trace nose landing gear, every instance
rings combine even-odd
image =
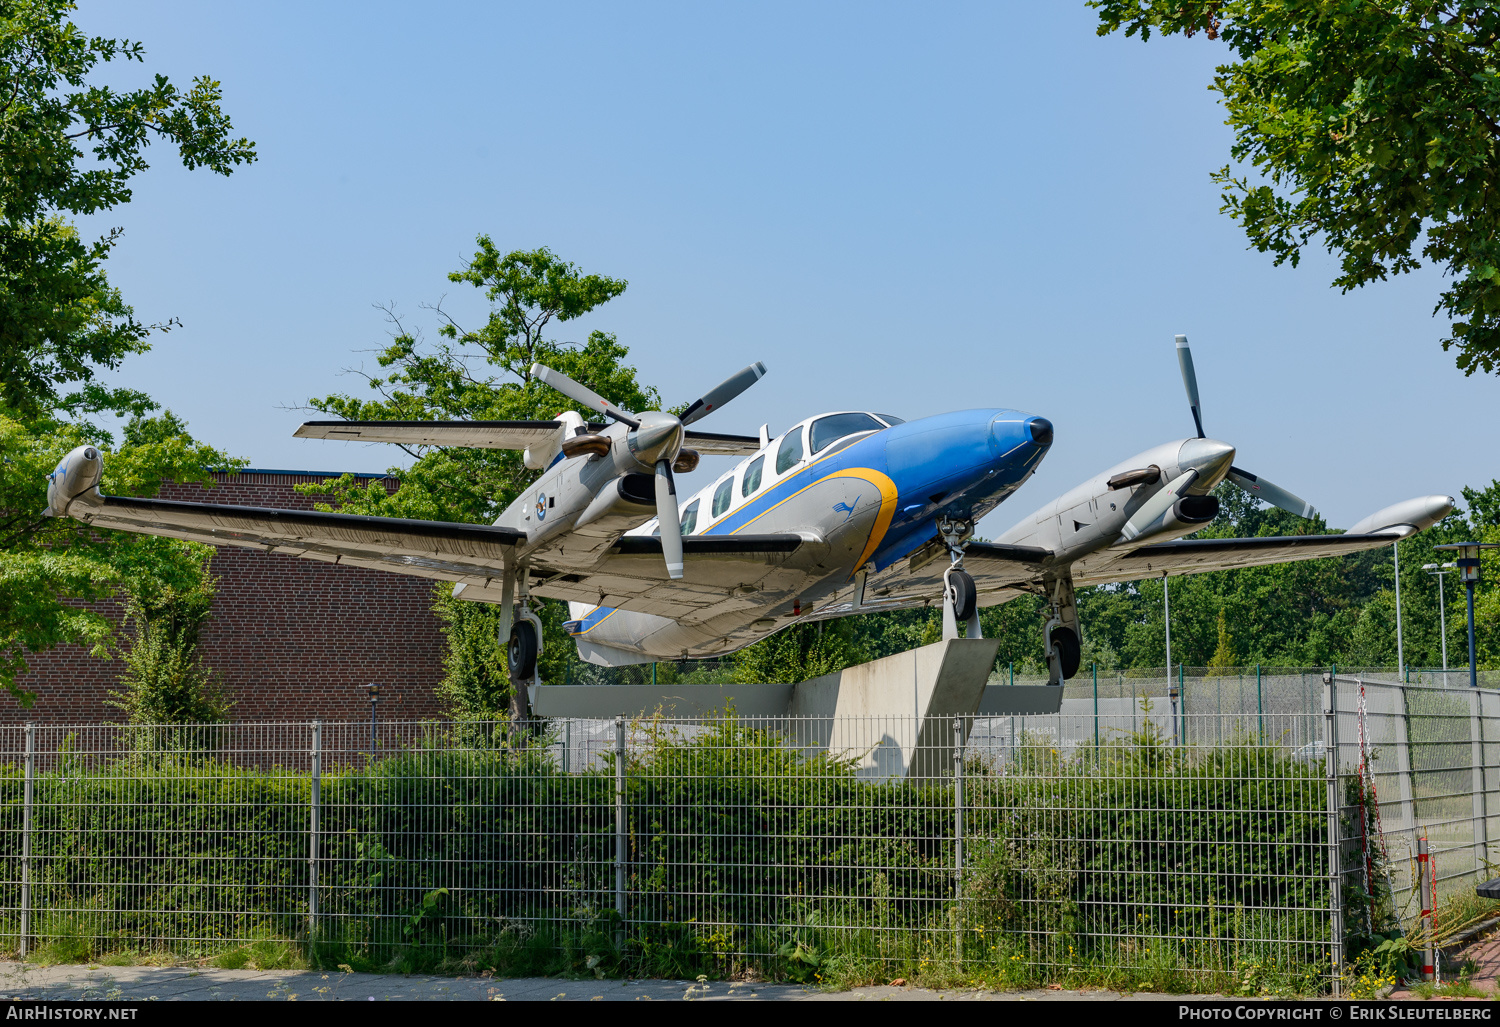
[[[965,637],[974,638],[983,637],[978,615],[977,590],[974,580],[963,568],[963,555],[974,529],[973,520],[946,517],[938,521],[937,526],[943,542],[950,555],[951,565],[944,573],[943,608],[943,640],[959,638],[958,625],[965,624]]]

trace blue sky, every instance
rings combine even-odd
[[[546,246],[585,269],[629,280],[627,293],[590,316],[560,326],[556,337],[581,341],[594,327],[616,332],[642,374],[671,404],[688,400],[754,359],[770,374],[702,428],[751,433],[827,409],[868,408],[913,417],[967,407],[1010,406],[1052,418],[1058,439],[1035,479],[980,527],[989,536],[1078,481],[1142,449],[1193,430],[1171,343],[1179,331],[1193,341],[1209,434],[1237,445],[1237,463],[1309,499],[1341,527],[1390,502],[1499,478],[1500,380],[1463,377],[1437,343],[1446,325],[1430,316],[1442,279],[1430,270],[1344,296],[1331,288],[1332,260],[1312,252],[1299,269],[1273,267],[1218,210],[1209,171],[1226,163],[1230,135],[1208,83],[1223,48],[1207,40],[1098,38],[1083,4],[295,4],[85,3],[74,19],[87,32],[143,40],[148,62],[107,71],[118,85],[212,73],[238,130],[257,141],[260,161],[228,178],[183,170],[159,147],[131,202],[90,224],[125,228],[110,274],[143,319],[184,322],[118,373],[186,418],[196,434],[262,467],[380,470],[397,460],[394,449],[291,439],[307,397],[365,388],[342,368],[369,365],[388,328],[376,304],[395,303],[415,327],[436,328],[421,304],[441,301],[461,322],[479,324],[486,308],[478,291],[446,282],[484,231],[503,249]],[[725,465],[706,459],[690,490]]]

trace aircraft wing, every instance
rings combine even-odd
[[[421,446],[449,446],[471,448],[520,450],[552,441],[561,425],[560,421],[391,421],[312,421],[304,423],[294,432],[294,437]],[[759,451],[761,445],[758,437],[699,432],[687,430],[684,445],[706,455],[749,455]],[[605,425],[588,425],[592,432],[602,431]]]
[[[695,450],[704,455],[752,455],[762,449],[759,437],[712,433],[687,430],[684,434],[684,446]]]
[[[668,578],[658,536],[622,536],[593,569],[579,572],[556,572],[541,578],[533,572],[531,591],[544,597],[641,612],[693,623],[728,613],[765,608],[791,602],[806,584],[808,568],[821,560],[827,551],[827,543],[793,534],[684,536],[684,573],[681,579]],[[497,582],[483,591],[463,590],[462,598],[500,601]]]
[[[463,598],[499,602],[506,552],[527,539],[523,532],[508,528],[472,524],[107,496],[75,502],[72,513],[89,525],[222,545],[235,545],[343,565],[364,567],[461,584]],[[823,558],[827,544],[797,535],[741,535],[684,538],[685,574],[679,581],[667,578],[659,537],[622,536],[595,566],[585,569],[548,567],[544,558],[532,562],[532,592],[545,597],[615,606],[691,621],[740,609],[762,607],[793,599],[806,580],[806,566]]]
[[[393,443],[402,445],[447,446],[488,449],[522,449],[552,440],[561,425],[560,421],[393,421],[312,421],[304,423],[294,432],[294,437],[351,441]]]
[[[1398,530],[1374,533],[1240,538],[1180,539],[1148,545],[1123,553],[1103,552],[1075,564],[1074,583],[1079,586],[1136,580],[1168,574],[1176,575],[1259,566],[1337,556],[1393,544],[1406,533]]]
[[[216,544],[230,544],[345,565],[361,566],[439,580],[484,582],[501,576],[506,551],[525,540],[525,534],[513,529],[481,525],[123,497],[106,496],[89,501],[74,501],[73,514],[90,525]]]

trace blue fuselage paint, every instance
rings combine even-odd
[[[823,451],[826,455],[813,454],[805,465],[716,520],[700,511],[698,535],[754,534],[765,529],[764,515],[784,505],[795,510],[800,494],[821,479],[844,472],[872,471],[888,479],[895,489],[895,508],[869,559],[878,571],[886,569],[935,536],[937,519],[943,516],[978,519],[993,510],[1032,474],[1050,447],[1050,439],[1034,441],[1029,425],[1033,415],[1013,410],[992,408],[952,412],[899,424]],[[834,527],[849,517],[849,512],[834,507],[807,511],[803,520],[810,529]],[[582,635],[608,618],[613,609],[599,606],[582,619],[565,625],[571,634]],[[695,497],[703,508],[711,501],[710,490]],[[859,568],[847,567],[840,576],[849,577]],[[775,443],[764,454],[775,452]]]

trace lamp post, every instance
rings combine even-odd
[[[370,702],[370,751],[372,759],[375,755],[377,726],[376,714],[380,685],[372,682],[364,686],[367,691]]]
[[[1474,588],[1481,579],[1480,551],[1487,548],[1500,548],[1500,543],[1464,542],[1433,547],[1438,550],[1455,550],[1458,554],[1457,567],[1460,577],[1467,590],[1468,641],[1470,673],[1470,686],[1477,689],[1477,670],[1474,621]]]
[[[1447,674],[1448,666],[1448,658],[1446,644],[1444,585],[1444,576],[1458,565],[1451,562],[1440,565],[1435,563],[1423,565],[1422,569],[1439,580],[1440,600],[1440,633],[1442,650],[1442,668],[1444,672],[1444,687],[1448,684]]]
[[[1404,654],[1401,609],[1401,601],[1399,567],[1399,542],[1393,543],[1395,594],[1396,626],[1398,653],[1398,679],[1404,681],[1409,680],[1404,661]]]

